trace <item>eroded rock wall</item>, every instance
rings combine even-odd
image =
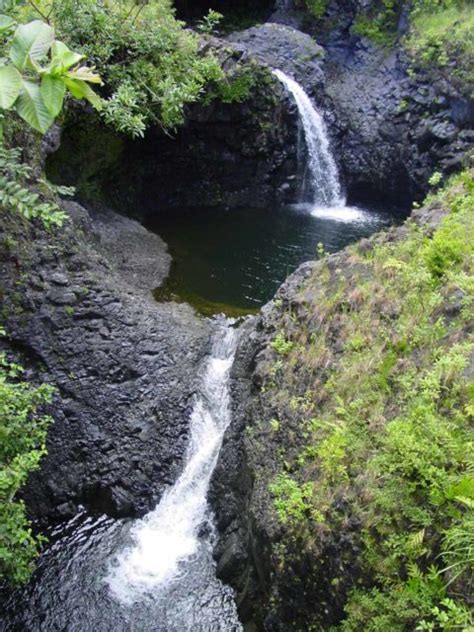
[[[94,214],[75,203],[65,203],[70,220],[54,235],[34,223],[28,225],[12,215],[2,215],[4,232],[1,245],[2,321],[7,331],[6,350],[27,368],[26,378],[51,383],[58,390],[49,411],[55,420],[48,433],[48,455],[43,459],[40,470],[31,475],[24,494],[31,517],[57,519],[72,516],[80,505],[116,516],[140,515],[153,506],[165,485],[173,481],[178,472],[186,444],[190,409],[198,378],[196,368],[208,349],[209,333],[207,323],[196,317],[188,305],[156,304],[150,293],[167,275],[170,259],[163,242],[136,223],[106,210]]]

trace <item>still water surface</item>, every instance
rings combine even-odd
[[[257,209],[247,208],[228,210],[220,208],[187,210],[147,219],[147,227],[160,235],[169,246],[173,261],[170,277],[154,294],[158,300],[188,301],[206,315],[221,311],[236,315],[255,310],[271,298],[280,285],[300,264],[317,256],[318,243],[322,243],[325,251],[332,253],[391,224],[400,222],[404,215],[402,211],[394,209],[361,209],[354,207],[317,208],[307,204],[302,204],[270,209]]]

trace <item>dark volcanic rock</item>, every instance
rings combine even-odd
[[[276,202],[293,200],[295,190],[297,123],[294,108],[289,107],[283,87],[272,77],[268,68],[251,60],[250,53],[242,46],[231,47],[227,42],[211,40],[220,47],[220,55],[229,77],[229,91],[236,90],[237,98],[231,102],[215,99],[206,104],[196,104],[188,109],[186,123],[172,136],[157,128],[149,130],[144,139],[136,141],[111,136],[109,131],[97,123],[91,136],[91,120],[80,118],[64,130],[61,149],[48,160],[49,175],[53,180],[78,186],[80,192],[87,195],[87,191],[99,189],[112,207],[141,218],[175,209],[216,206],[233,208],[242,206],[267,207]],[[243,87],[232,87],[241,72],[247,72],[251,85],[247,96]],[[111,148],[101,152],[100,146]],[[239,90],[244,90],[244,96],[239,96]]]
[[[35,518],[63,518],[75,513],[79,504],[116,516],[142,514],[157,500],[164,486],[176,477],[186,442],[189,416],[197,383],[196,367],[208,348],[209,336],[208,325],[184,305],[156,304],[147,290],[161,283],[169,264],[169,256],[163,243],[133,222],[103,211],[95,223],[85,209],[74,203],[67,203],[72,220],[54,237],[38,226],[24,225],[17,218],[6,215],[1,218],[9,238],[2,240],[0,264],[3,290],[3,319],[7,332],[7,350],[26,367],[28,379],[46,381],[57,387],[57,394],[49,411],[55,420],[48,434],[48,455],[43,459],[40,470],[31,476],[24,494],[30,514]]]
[[[273,68],[282,69],[304,85],[310,77],[313,88],[322,87],[324,83],[324,76],[322,68],[322,60],[325,54],[324,49],[309,35],[286,25],[268,23],[261,26],[251,28],[244,31],[230,35],[227,41],[240,45],[256,60]]]

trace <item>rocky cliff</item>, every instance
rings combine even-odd
[[[177,476],[187,438],[188,418],[197,381],[196,367],[208,348],[208,326],[185,305],[155,304],[150,291],[167,275],[170,259],[163,242],[136,223],[106,210],[91,212],[73,202],[65,204],[70,218],[57,236],[47,232],[40,225],[28,224],[11,215],[2,215],[3,236],[1,244],[2,320],[7,330],[6,350],[27,367],[27,379],[46,381],[56,386],[57,393],[50,412],[55,420],[48,437],[48,456],[42,460],[41,470],[31,476],[25,495],[30,514],[35,518],[64,518],[73,515],[79,505],[117,516],[142,514],[154,504],[164,486]]]
[[[441,576],[424,574],[429,564],[439,567],[446,552],[445,534],[469,519],[463,513],[455,491],[467,483],[468,456],[463,446],[471,441],[468,406],[473,367],[472,324],[472,224],[474,220],[471,173],[465,173],[402,226],[372,237],[341,252],[304,265],[288,279],[258,317],[249,322],[234,370],[234,422],[226,438],[213,482],[212,497],[222,538],[216,549],[219,575],[236,588],[242,618],[267,631],[325,629],[342,622],[342,630],[413,630],[443,596]],[[451,580],[453,593],[469,602],[469,574]],[[419,584],[410,583],[414,567],[419,569]]]

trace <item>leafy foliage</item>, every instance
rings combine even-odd
[[[146,3],[137,3],[130,1],[56,0],[51,3],[51,17],[59,33],[70,46],[80,51],[96,65],[106,84],[106,99],[103,104],[102,114],[106,122],[122,132],[135,136],[143,136],[145,129],[152,124],[158,124],[167,130],[176,128],[184,121],[184,106],[201,98],[208,83],[222,81],[223,75],[219,63],[211,53],[199,54],[199,40],[197,36],[184,28],[184,24],[176,20],[168,0],[152,0]],[[213,12],[208,18],[204,28],[213,28],[218,18]]]
[[[275,512],[284,526],[281,565],[292,550],[317,557],[326,537],[356,522],[353,545],[361,550],[357,560],[359,581],[351,588],[343,622],[335,628],[345,632],[470,629],[473,624],[469,610],[474,562],[474,461],[472,364],[474,349],[471,332],[474,301],[474,184],[471,170],[453,178],[446,187],[428,198],[427,204],[446,207],[450,211],[435,229],[408,222],[402,239],[373,242],[373,248],[351,247],[344,269],[323,259],[312,281],[306,282],[298,299],[298,318],[291,319],[291,307],[278,341],[269,344],[276,357],[285,344],[285,363],[275,360],[278,372],[269,371],[261,390],[273,405],[269,415],[280,420],[278,433],[280,470],[268,487],[273,499]],[[302,416],[297,430],[288,413],[289,406]],[[294,396],[304,385],[304,396]],[[350,589],[351,577],[342,577]]]
[[[411,57],[413,67],[428,70],[435,68],[443,73],[449,81],[457,81],[459,85],[469,87],[472,83],[474,75],[474,9],[471,3],[464,0],[414,0],[409,6],[409,18],[410,26],[408,35],[404,39],[404,44]],[[377,0],[366,8],[357,13],[352,29],[355,34],[367,37],[377,44],[384,46],[392,45],[398,37],[398,26],[400,18],[407,5],[403,0]]]
[[[461,85],[470,86],[474,81],[474,6],[467,2],[444,2],[431,7],[428,2],[420,5],[412,13],[412,24],[409,35],[406,41],[406,47],[411,56],[414,67],[419,67],[425,70],[435,67],[447,78]]]
[[[45,198],[51,198],[51,192],[47,190],[48,195],[42,195],[37,191],[33,190],[29,183],[34,181],[32,168],[27,164],[21,162],[21,152],[20,148],[8,149],[0,144],[0,204],[9,211],[18,213],[28,220],[39,218],[46,227],[61,226],[65,219],[66,215],[56,204]],[[69,190],[62,188],[61,194],[70,194]]]
[[[67,90],[76,98],[89,100],[96,108],[100,108],[101,101],[90,87],[89,83],[102,84],[101,79],[92,69],[78,65],[84,56],[70,50],[64,43],[55,39],[53,27],[40,20],[35,20],[25,24],[19,24],[16,28],[9,46],[9,56],[11,64],[4,63],[0,67],[0,107],[5,110],[12,109],[37,131],[44,133],[48,130],[63,107],[64,98]],[[1,16],[3,23],[3,32],[8,31],[15,22],[7,16]]]
[[[322,18],[329,4],[329,0],[304,0],[307,9],[313,17],[317,19]]]
[[[26,581],[31,574],[39,545],[43,539],[33,536],[26,514],[23,501],[17,499],[17,493],[26,480],[30,472],[37,469],[41,458],[46,453],[45,444],[47,427],[51,421],[50,417],[40,414],[39,409],[51,400],[53,389],[47,385],[42,385],[37,388],[21,380],[22,367],[8,362],[4,353],[0,353],[0,529],[0,576],[15,584]]]

